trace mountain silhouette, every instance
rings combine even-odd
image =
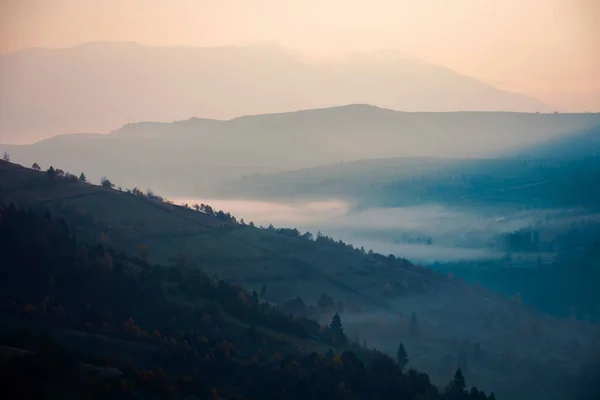
[[[357,54],[329,61],[308,63],[298,54],[275,45],[258,45],[242,47],[148,47],[128,42],[101,42],[60,49],[32,48],[0,56],[0,143],[26,143],[59,134],[81,132],[106,132],[126,123],[151,120],[168,122],[198,116],[225,120],[243,115],[269,113],[363,103],[404,111],[503,111],[542,112],[552,110],[537,100],[523,95],[506,92],[441,66],[408,58],[396,52]]]

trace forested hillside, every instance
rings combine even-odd
[[[403,371],[409,357],[402,346],[397,360],[349,341],[337,313],[328,327],[303,318],[291,318],[238,285],[213,281],[200,270],[184,264],[169,266],[152,265],[139,258],[133,258],[100,244],[91,246],[78,242],[65,220],[30,210],[18,210],[11,204],[0,208],[0,308],[0,344],[33,350],[28,353],[5,347],[0,347],[3,389],[20,398],[56,397],[83,398],[151,398],[276,399],[359,399],[492,399],[473,387],[469,392],[459,369],[453,381],[441,392],[430,384],[428,376],[413,370]],[[97,373],[84,374],[94,367]]]
[[[115,189],[108,179],[99,187],[54,168],[41,172],[0,161],[0,192],[15,227],[32,225],[34,231],[6,235],[38,248],[58,247],[50,259],[68,269],[29,269],[43,253],[12,241],[4,250],[24,266],[6,273],[16,274],[6,288],[8,308],[28,312],[41,309],[46,297],[57,299],[45,310],[62,307],[80,323],[102,328],[108,320],[107,332],[121,335],[123,329],[148,333],[155,341],[154,330],[192,346],[193,339],[173,333],[195,328],[206,312],[226,325],[220,332],[237,332],[235,326],[282,338],[283,343],[268,350],[272,354],[327,352],[331,346],[334,352],[353,351],[368,370],[369,358],[360,357],[358,349],[346,348],[346,340],[395,355],[401,341],[409,358],[407,366],[426,372],[433,383],[443,388],[459,368],[467,381],[488,392],[513,399],[528,399],[541,392],[548,399],[562,399],[587,386],[578,383],[585,365],[598,357],[598,327],[581,321],[567,321],[549,317],[521,304],[519,297],[511,299],[485,289],[413,264],[399,257],[382,255],[320,235],[302,234],[294,229],[259,227],[206,205],[175,205],[155,194],[134,189]],[[47,224],[53,232],[69,232],[53,239],[35,232]],[[342,324],[345,338],[339,341],[338,326]],[[342,323],[331,323],[337,314]],[[281,314],[271,308],[278,304]],[[250,358],[256,349],[243,355]],[[217,318],[212,302],[217,302]],[[238,347],[245,346],[229,338]]]

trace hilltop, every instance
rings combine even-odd
[[[400,339],[404,341],[411,354],[411,366],[429,373],[434,383],[446,384],[457,365],[466,366],[468,380],[487,391],[491,390],[514,399],[529,398],[525,382],[536,382],[559,398],[579,374],[581,363],[588,357],[593,357],[599,328],[579,321],[571,322],[542,315],[521,305],[517,298],[512,300],[475,285],[469,285],[392,256],[383,256],[350,246],[322,236],[313,239],[292,229],[258,228],[203,206],[200,211],[174,205],[140,193],[129,193],[83,183],[71,178],[50,178],[47,174],[0,161],[0,197],[6,202],[12,202],[21,208],[30,206],[64,218],[78,239],[85,242],[107,244],[128,257],[141,257],[160,264],[180,263],[199,266],[208,277],[239,283],[248,289],[264,294],[264,299],[280,305],[285,310],[326,321],[335,310],[341,314],[346,331],[352,338],[357,334],[370,345],[393,353]],[[418,320],[419,334],[409,334],[410,317],[414,312]],[[307,307],[299,308],[289,301],[299,296]],[[475,345],[484,355],[482,359],[472,354]]]

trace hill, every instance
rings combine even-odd
[[[600,155],[600,127],[594,127],[563,138],[556,138],[543,143],[521,149],[516,154],[520,156],[527,157],[558,159],[574,159],[591,157]]]
[[[548,398],[560,398],[572,390],[582,362],[595,355],[595,338],[599,337],[598,327],[579,321],[566,321],[542,315],[512,300],[477,286],[467,285],[392,256],[388,257],[358,249],[322,236],[313,239],[292,229],[258,228],[243,224],[223,213],[217,213],[205,206],[198,211],[158,201],[155,197],[123,192],[82,183],[72,178],[61,178],[0,161],[0,194],[4,201],[49,211],[52,215],[64,218],[77,241],[111,246],[115,252],[109,254],[113,261],[117,258],[132,263],[148,260],[162,264],[197,265],[209,277],[240,283],[249,290],[264,294],[263,299],[279,304],[282,310],[327,322],[335,311],[341,314],[345,330],[352,337],[358,335],[370,345],[394,353],[400,340],[404,342],[411,356],[410,366],[427,372],[436,384],[446,384],[459,364],[465,370],[467,379],[479,387],[513,399],[526,398],[543,393]],[[103,255],[99,262],[106,262]]]
[[[499,111],[548,112],[554,110],[535,99],[515,93],[504,92],[486,84],[443,67],[391,54],[384,56],[361,54],[343,60],[306,63],[301,56],[277,46],[267,45],[240,47],[194,47],[182,46],[148,47],[133,43],[103,43],[82,44],[71,48],[55,49],[34,48],[0,55],[0,142],[9,143],[25,143],[64,133],[87,132],[104,132],[126,123],[151,120],[166,121],[179,120],[201,115],[220,120],[245,115],[334,106],[352,103],[369,103],[384,107],[409,111]]]
[[[0,145],[0,151],[8,151],[14,161],[28,166],[36,162],[42,166],[57,165],[68,171],[84,171],[92,181],[98,182],[104,174],[123,187],[152,188],[170,196],[182,197],[202,196],[216,183],[255,173],[270,173],[364,159],[409,156],[432,157],[494,157],[522,147],[573,134],[600,126],[600,114],[532,114],[487,112],[415,113],[399,112],[366,105],[347,106],[277,114],[248,116],[227,121],[193,119],[171,123],[145,123],[129,124],[107,135],[91,134],[65,135],[41,141],[33,145],[17,146]]]
[[[77,240],[63,219],[55,220],[48,214],[17,210],[10,205],[0,209],[0,344],[0,382],[6,393],[19,398],[113,398],[127,399],[156,398],[185,399],[194,398],[237,399],[241,398],[340,399],[374,398],[381,399],[411,398],[487,400],[488,396],[474,388],[467,392],[464,378],[460,372],[442,395],[431,383],[427,375],[411,370],[404,373],[406,355],[397,362],[379,352],[369,350],[347,340],[338,314],[326,328],[304,318],[293,319],[236,284],[213,282],[201,271],[188,265],[161,267],[114,251],[102,245],[89,246]],[[6,344],[21,346],[30,350],[6,346]]]
[[[572,155],[581,154],[580,158],[569,157],[545,158],[518,157],[486,159],[461,159],[410,157],[366,160],[278,173],[251,175],[238,180],[221,183],[212,195],[216,198],[245,199],[257,199],[271,201],[307,199],[318,200],[335,198],[347,200],[357,208],[417,206],[427,204],[440,204],[456,206],[468,206],[507,207],[511,209],[585,207],[591,211],[596,210],[600,204],[600,194],[593,183],[600,179],[600,157],[594,155],[592,143],[578,145],[578,136],[572,140],[560,139],[522,152],[546,152],[550,155],[562,148],[567,152],[569,148],[573,150]],[[590,134],[582,137],[590,141],[597,137]],[[585,147],[587,152],[577,153]]]

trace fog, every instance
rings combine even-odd
[[[200,199],[176,198],[175,204],[208,204],[216,210],[223,210],[248,223],[252,221],[255,225],[266,227],[271,224],[277,228],[296,228],[302,232],[308,231],[315,235],[320,233],[356,246],[384,254],[391,254],[417,262],[425,263],[500,258],[506,254],[492,247],[492,242],[497,235],[514,231],[543,222],[548,226],[565,226],[580,218],[578,209],[540,209],[519,211],[500,207],[450,207],[439,204],[434,204],[395,208],[373,208],[356,211],[351,203],[340,199],[327,199],[317,201],[273,202],[238,199]],[[586,213],[585,218],[589,219],[595,216]]]

